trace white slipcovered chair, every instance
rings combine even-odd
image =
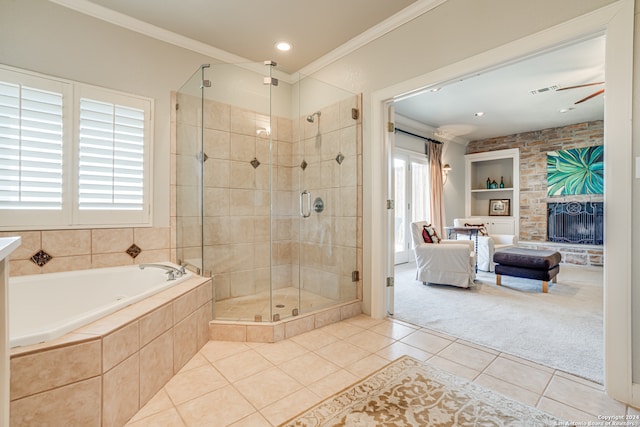
[[[497,234],[486,235],[478,234],[478,247],[477,251],[478,269],[484,271],[493,272],[495,265],[493,258],[495,251],[510,247],[515,245],[517,240],[515,235]],[[459,228],[474,227],[483,226],[486,233],[486,227],[482,218],[474,217],[468,218],[458,218],[454,219],[454,227]],[[469,239],[469,236],[458,235],[457,239]],[[470,239],[475,242],[475,237]]]
[[[412,241],[417,266],[416,279],[421,281],[425,284],[429,283],[449,285],[467,288],[472,284],[475,277],[475,259],[474,242],[458,240],[443,240],[439,243],[425,243],[422,234],[423,227],[428,224],[423,221],[411,223]]]

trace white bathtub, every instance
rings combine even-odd
[[[10,347],[23,346],[48,341],[87,324],[190,278],[192,274],[188,272],[183,276],[174,280],[167,280],[166,272],[162,269],[149,267],[142,270],[136,265],[131,266],[95,269],[14,277],[9,279],[9,313]],[[166,261],[161,264],[177,266]]]

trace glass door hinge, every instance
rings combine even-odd
[[[386,280],[386,286],[389,287],[394,287],[394,277],[387,277]]]
[[[395,201],[393,200],[387,200],[386,203],[387,209],[390,210],[395,209]]]
[[[394,132],[395,130],[395,124],[392,122],[388,122],[388,132]]]

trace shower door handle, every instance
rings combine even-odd
[[[305,190],[304,191],[300,193],[299,199],[300,209],[300,214],[303,218],[307,218],[310,217],[311,213],[311,196],[309,191]],[[307,200],[306,206],[307,205],[306,213],[305,214],[304,203],[305,195]]]

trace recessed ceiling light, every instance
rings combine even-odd
[[[433,92],[437,92],[441,90],[441,87],[436,87],[434,88],[433,88],[429,91]]]
[[[474,116],[479,117],[481,117],[486,113],[482,112],[478,112],[474,114],[476,115]]]
[[[574,108],[569,107],[571,108],[564,108],[559,110],[560,113],[566,113],[574,109]]]
[[[275,43],[275,46],[277,50],[285,52],[285,51],[289,51],[292,47],[293,46],[289,43],[284,41],[280,41]]]

